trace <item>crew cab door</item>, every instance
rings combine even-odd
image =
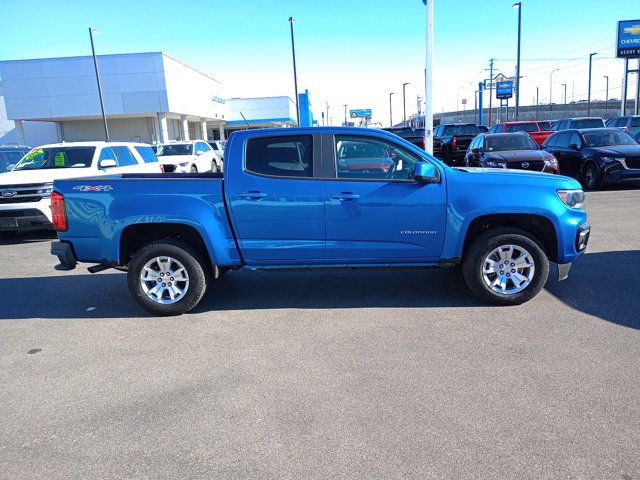
[[[322,197],[322,183],[320,172],[319,140],[317,134],[286,135],[282,133],[248,138],[244,144],[244,157],[241,162],[239,148],[233,151],[238,153],[227,166],[224,186],[230,209],[230,213],[243,258],[248,265],[298,264],[323,259],[325,246],[324,204]]]
[[[417,162],[427,160],[411,150],[384,138],[346,134],[324,135],[323,142],[323,159],[326,171],[332,172],[331,178],[325,180],[324,197],[326,216],[326,259],[342,263],[428,263],[439,259],[443,244],[446,214],[446,190],[444,174],[441,170],[440,182],[431,184],[420,183],[412,179],[413,170]]]

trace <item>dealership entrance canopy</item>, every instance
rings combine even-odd
[[[98,56],[105,107],[111,139],[116,140],[155,143],[173,140],[224,138],[224,126],[227,109],[221,83],[215,79],[188,66],[161,52],[107,55]],[[7,118],[15,122],[15,137],[18,143],[25,144],[23,122],[38,121],[55,122],[58,141],[100,140],[104,138],[100,105],[92,56],[75,57],[6,61],[0,62],[0,95],[4,96]]]

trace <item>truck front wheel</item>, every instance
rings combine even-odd
[[[128,268],[128,287],[133,298],[142,308],[153,314],[161,316],[168,316],[179,315],[190,311],[198,304],[206,291],[208,275],[206,263],[202,255],[189,244],[176,240],[167,239],[150,243],[139,250],[134,256]]]
[[[536,239],[526,232],[515,228],[496,228],[487,231],[474,241],[463,260],[463,275],[470,290],[479,298],[488,303],[499,305],[516,305],[524,303],[538,294],[545,284],[549,274],[549,260]]]

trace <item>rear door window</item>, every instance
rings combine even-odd
[[[116,161],[120,167],[138,165],[138,161],[137,161],[132,153],[127,146],[113,146],[112,149],[116,156]]]
[[[245,171],[261,175],[280,177],[295,177],[310,178],[314,176],[313,135],[292,135],[290,136],[279,136],[259,138],[254,138],[247,141],[245,156]]]
[[[570,141],[572,133],[573,132],[563,132],[558,135],[558,137],[556,145],[558,148],[569,148]]]
[[[151,146],[136,146],[135,149],[142,158],[145,163],[157,163],[158,160],[156,155]]]

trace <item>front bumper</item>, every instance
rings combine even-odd
[[[576,233],[574,246],[578,256],[586,250],[590,235],[590,225],[587,223],[583,223],[577,228]],[[568,278],[569,272],[572,265],[571,261],[566,263],[558,263],[558,281],[562,281]]]
[[[640,169],[625,168],[626,165],[619,163],[610,167],[605,167],[603,173],[603,182],[607,184],[620,184],[631,183],[640,184]]]
[[[60,241],[55,241],[51,243],[51,254],[57,256],[60,263],[53,268],[59,271],[67,271],[75,269],[77,264],[77,260],[71,244]]]
[[[0,231],[25,231],[34,230],[53,229],[52,225],[48,217],[38,209],[26,208],[27,209],[7,210],[0,210]]]

